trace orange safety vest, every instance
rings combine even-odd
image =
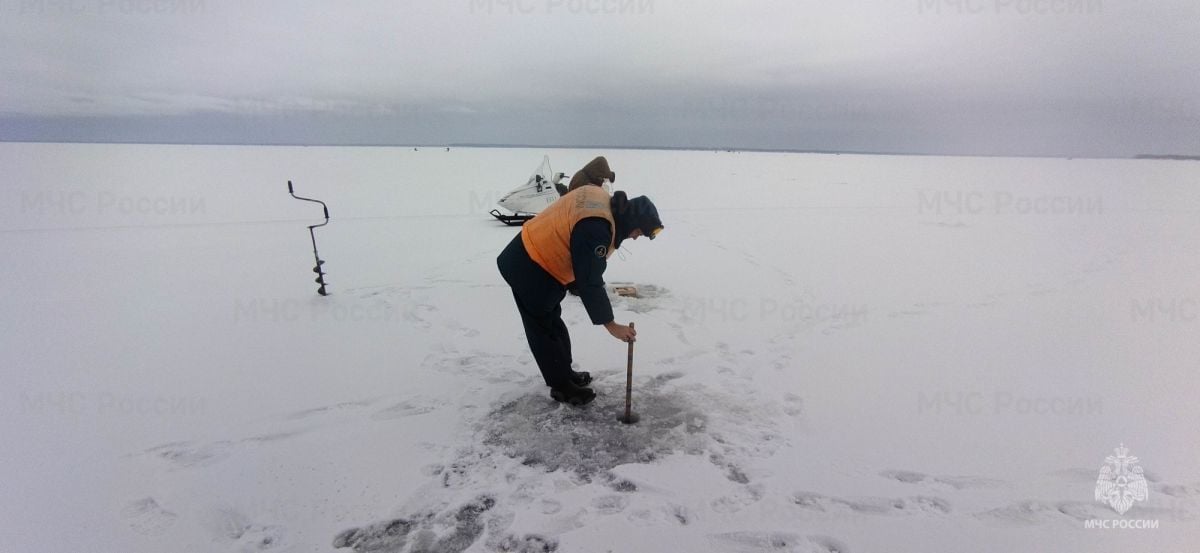
[[[571,231],[578,222],[588,217],[600,217],[609,222],[613,237],[604,255],[606,259],[611,256],[615,247],[616,229],[610,203],[611,197],[603,188],[596,186],[583,186],[561,197],[523,225],[522,241],[531,259],[544,269],[564,286],[575,280],[570,248]]]

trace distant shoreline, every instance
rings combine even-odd
[[[1159,160],[1191,161],[1200,161],[1200,156],[1178,155],[1167,155],[1145,154],[1139,154],[1133,158],[1136,159]]]
[[[737,153],[743,152],[758,153],[889,156],[956,157],[1067,159],[1118,159],[1188,161],[1200,161],[1200,155],[1156,154],[1140,154],[1129,156],[1078,156],[1027,154],[1004,154],[868,151],[771,148],[747,148],[708,146],[671,146],[571,145],[467,143],[429,144],[346,143],[316,143],[312,144],[278,143],[194,142],[87,141],[59,140],[0,140],[0,143],[29,144],[104,144],[129,145],[214,146],[316,147],[375,148],[409,148],[546,149],[579,150],[683,151]]]

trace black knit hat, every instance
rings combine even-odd
[[[656,207],[647,196],[645,196],[640,196],[630,200],[629,204],[634,223],[634,227],[642,230],[642,234],[653,240],[656,229],[664,228]]]
[[[641,229],[642,234],[653,240],[655,235],[655,230],[664,228],[656,207],[650,199],[645,196],[641,196],[628,200],[625,191],[616,191],[612,199],[612,206],[618,234],[618,242],[626,237],[635,229]]]

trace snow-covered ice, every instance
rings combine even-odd
[[[782,154],[721,152],[19,144],[0,144],[3,271],[0,551],[658,552],[1190,551],[1200,535],[1200,377],[1200,238],[1200,165],[1190,162]],[[609,263],[608,283],[637,285],[641,297],[612,297],[618,320],[637,322],[634,401],[641,423],[621,425],[627,347],[593,326],[575,297],[563,302],[579,369],[593,372],[598,399],[582,410],[552,402],[526,347],[518,315],[493,260],[516,232],[485,214],[548,153],[556,171],[569,172],[602,153],[621,176],[616,188],[655,199],[666,227],[658,240],[629,242]],[[1150,495],[1122,516],[1092,497],[1101,465],[1122,443],[1140,458]],[[321,221],[319,208],[287,196],[289,178],[300,195],[327,201],[333,219],[316,233],[332,296],[317,297],[307,225]],[[1092,519],[1157,520],[1154,529],[1087,529]]]

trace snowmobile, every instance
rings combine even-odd
[[[491,215],[507,225],[518,226],[523,224],[568,191],[566,185],[561,182],[566,175],[562,173],[552,173],[548,155],[547,154],[538,168],[529,178],[525,184],[512,190],[498,201],[499,206],[513,214],[506,214],[496,209],[490,211]]]

